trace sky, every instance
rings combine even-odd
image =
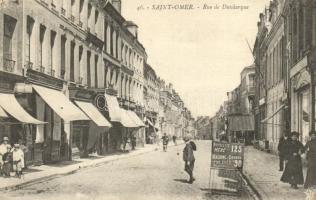
[[[139,27],[138,32],[139,40],[144,46],[148,55],[148,62],[155,70],[157,74],[167,82],[171,82],[176,90],[184,101],[185,104],[191,111],[194,117],[202,115],[205,116],[213,116],[219,108],[222,103],[227,99],[227,93],[237,87],[240,82],[240,73],[243,68],[253,63],[253,58],[246,41],[248,40],[252,49],[254,43],[257,31],[257,22],[259,18],[259,13],[263,11],[269,0],[122,0],[122,14],[126,20],[133,20]],[[196,9],[192,10],[153,10],[151,6],[159,4],[193,4]],[[237,9],[222,9],[222,4],[247,6],[249,8],[242,11]],[[202,9],[205,4],[212,6],[219,5],[220,9]],[[137,9],[141,6],[147,9],[141,10]]]

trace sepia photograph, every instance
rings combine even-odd
[[[316,0],[0,0],[0,200],[316,200]]]

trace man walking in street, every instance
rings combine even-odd
[[[163,151],[166,152],[167,151],[168,141],[169,143],[169,138],[166,134],[165,132],[164,134],[161,139],[162,139],[163,143]]]
[[[191,141],[189,136],[183,137],[186,144],[184,149],[183,150],[183,159],[185,163],[185,169],[184,169],[188,174],[190,177],[188,183],[192,184],[195,180],[193,174],[195,159],[193,151],[194,151]]]

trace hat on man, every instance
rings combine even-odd
[[[18,144],[14,144],[15,149],[16,148],[19,148],[21,146]]]
[[[9,141],[9,138],[5,136],[4,138],[3,136],[3,141]]]

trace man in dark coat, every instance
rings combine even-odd
[[[280,181],[291,184],[291,188],[298,189],[297,185],[303,184],[304,182],[302,164],[301,155],[304,151],[304,147],[302,143],[298,141],[298,139],[299,133],[295,132],[292,132],[291,141],[288,146],[288,150],[285,156],[286,164],[286,166],[283,174]]]
[[[283,171],[284,167],[284,163],[286,154],[288,149],[288,145],[290,141],[290,138],[287,137],[287,135],[283,136],[282,136],[279,141],[278,145],[279,157],[279,171]]]
[[[166,134],[165,132],[164,134],[161,139],[162,139],[163,145],[163,151],[166,152],[167,151],[168,141],[169,143],[169,138]]]
[[[193,174],[195,159],[193,151],[193,148],[191,144],[190,139],[189,137],[185,137],[184,140],[186,144],[184,149],[183,152],[183,159],[185,163],[185,168],[184,170],[189,174],[190,178],[188,182],[188,183],[192,184],[195,180],[194,176],[193,178]]]

